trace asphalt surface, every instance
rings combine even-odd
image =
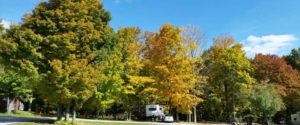
[[[55,118],[45,117],[37,118],[33,118],[17,117],[3,116],[5,117],[0,117],[0,125],[8,125],[13,123],[22,122],[34,122],[45,123],[54,122]],[[152,125],[229,125],[227,124],[218,124],[200,123],[196,124],[190,123],[192,124],[184,123],[171,123],[153,122],[147,122],[129,121],[119,121],[105,120],[101,120],[83,119],[79,119],[79,118],[75,120],[80,121],[95,122],[99,122],[116,123],[144,123]]]
[[[0,125],[7,125],[12,123],[23,122],[33,122],[46,123],[53,122],[55,121],[51,118],[42,118],[44,117],[38,118],[32,118],[18,117],[4,116],[2,117],[1,115],[0,120]]]

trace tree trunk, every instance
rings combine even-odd
[[[267,125],[271,125],[271,123],[269,119],[266,119]]]
[[[99,108],[98,110],[97,108],[96,115],[97,120],[98,119],[100,112]]]
[[[68,104],[66,108],[65,117],[65,121],[69,121],[69,117],[70,113],[69,115],[70,111],[70,104]]]
[[[62,117],[62,107],[63,106],[59,105],[57,107],[57,114],[56,114],[57,116],[57,120],[60,121]]]
[[[236,95],[232,94],[232,109],[233,107],[232,112],[233,110],[232,115],[233,120],[235,120],[235,116],[236,118],[235,113],[235,96]]]
[[[188,116],[189,119],[188,120],[189,124],[192,120],[192,113],[189,113]]]
[[[10,99],[11,98],[7,97],[7,106],[6,104],[7,110],[6,111],[8,114],[11,113],[10,106],[9,108],[10,104]]]
[[[48,101],[46,110],[45,114],[48,114],[49,116],[50,104]]]
[[[176,113],[176,121],[179,121],[179,114],[177,110]]]
[[[74,106],[73,111],[72,122],[75,122],[76,120],[76,110]]]
[[[104,115],[106,115],[106,111],[104,109],[102,112],[102,119],[104,119]]]
[[[189,114],[186,114],[186,122],[189,122]]]
[[[197,115],[196,110],[197,112],[196,107],[196,106],[193,107],[194,113],[194,123],[198,122],[197,121]]]
[[[226,110],[226,118],[227,122],[230,122],[230,118],[229,107],[228,94],[228,90],[226,82],[224,85],[225,93],[225,100],[226,108],[225,106]]]
[[[12,108],[14,107],[13,103],[14,105],[15,98],[13,98],[7,97],[7,113],[10,114],[11,113],[13,109]]]
[[[131,110],[130,112],[129,110],[129,118],[127,119],[131,120],[132,114]]]
[[[28,111],[31,112],[31,108],[33,99],[34,98],[30,97],[29,104]]]
[[[14,105],[14,112],[16,113],[18,111],[20,102],[18,98],[15,98]]]

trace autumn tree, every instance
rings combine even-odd
[[[195,83],[198,82],[198,78],[193,71],[194,66],[192,61],[187,54],[188,49],[181,40],[180,29],[176,28],[169,24],[166,24],[160,28],[160,30],[158,33],[150,34],[147,36],[145,52],[144,51],[145,64],[145,68],[148,69],[149,73],[153,78],[155,82],[151,84],[147,90],[155,91],[153,94],[157,95],[161,100],[152,100],[152,103],[164,103],[168,105],[172,108],[176,108],[178,112],[186,114],[190,114],[193,107],[202,101],[202,100],[192,93],[194,90]]]
[[[284,95],[288,94],[289,90],[287,90],[287,89],[296,87],[299,79],[298,72],[285,62],[285,60],[275,55],[267,55],[257,54],[254,59],[253,62],[253,63],[255,66],[255,75],[256,79],[260,81],[265,80],[269,80],[269,82],[274,83],[275,83],[278,85],[278,89],[282,92],[282,95]]]
[[[291,65],[292,67],[298,71],[299,74],[300,70],[300,48],[296,49],[292,49],[291,53],[289,55],[285,56],[284,57],[285,61],[286,59],[287,64]],[[294,93],[291,93],[287,100],[289,100],[288,105],[289,105],[289,109],[294,113],[300,110],[300,105],[299,107],[300,101],[300,85],[299,85],[300,83],[298,82],[298,90],[293,92]]]
[[[107,109],[111,108],[112,104],[122,105],[122,107],[127,113],[127,120],[130,120],[133,109],[140,104],[142,95],[140,93],[143,89],[144,83],[153,81],[150,77],[142,76],[140,73],[143,68],[143,64],[141,60],[141,51],[142,45],[139,40],[140,40],[141,31],[137,28],[129,27],[127,28],[120,28],[118,32],[118,42],[112,54],[107,61],[103,62],[101,71],[104,71],[101,77],[102,82],[97,89],[97,91],[93,98],[89,99],[86,107],[92,107],[97,106],[95,107],[103,112]]]
[[[208,78],[208,88],[210,88],[209,93],[215,97],[221,97],[221,101],[225,107],[226,117],[225,119],[228,121],[232,118],[234,118],[237,111],[237,103],[236,97],[240,92],[242,88],[247,88],[251,86],[255,81],[251,76],[252,68],[251,64],[247,58],[245,53],[242,48],[242,44],[236,43],[232,37],[225,36],[221,36],[214,39],[214,45],[209,51],[209,62],[207,74]]]
[[[120,61],[122,65],[123,71],[122,69],[121,75],[124,82],[122,86],[122,93],[121,100],[123,104],[123,106],[127,113],[127,120],[131,120],[131,117],[132,111],[140,102],[139,93],[143,90],[144,83],[148,83],[154,81],[150,78],[145,76],[142,76],[141,71],[144,66],[144,65],[141,59],[141,51],[142,45],[139,40],[140,40],[141,32],[138,28],[128,27],[130,28],[123,28],[119,29],[118,34],[119,39],[118,40],[117,50],[120,57]]]
[[[181,27],[181,31],[180,35],[182,40],[182,42],[185,48],[185,50],[190,60],[192,61],[193,67],[192,71],[198,78],[194,86],[194,90],[196,91],[192,92],[196,95],[198,95],[201,93],[200,86],[202,84],[207,80],[204,78],[202,73],[200,73],[200,70],[202,70],[204,65],[203,64],[203,60],[201,56],[202,52],[205,47],[206,44],[204,40],[204,36],[201,32],[200,28],[196,26],[190,25],[189,26]],[[197,120],[197,108],[195,105],[193,108],[193,120],[196,124]],[[189,114],[188,120],[191,121],[191,114]]]
[[[266,80],[270,82],[271,83],[275,83],[279,92],[280,92],[282,96],[285,96],[289,94],[299,87],[299,73],[286,63],[284,59],[279,57],[275,55],[267,55],[257,54],[252,62],[253,62],[254,66],[255,76],[258,81],[262,81]]]
[[[95,70],[98,66],[98,62],[103,60],[105,55],[111,51],[116,42],[115,34],[113,30],[108,24],[111,18],[109,12],[103,9],[102,4],[97,0],[80,0],[76,1],[72,0],[66,0],[62,1],[58,0],[50,0],[46,2],[42,2],[33,10],[32,14],[26,14],[20,26],[11,27],[6,34],[7,40],[1,42],[1,56],[5,63],[19,68],[27,74],[36,74],[43,81],[36,84],[37,89],[41,95],[51,103],[56,103],[58,106],[63,105],[67,107],[67,112],[70,107],[74,109],[81,106],[93,93],[96,84],[95,79],[95,75],[100,74]],[[44,90],[53,90],[50,92]],[[73,115],[75,117],[75,111]]]
[[[258,81],[267,81],[272,84],[275,84],[278,92],[280,93],[283,98],[287,108],[286,113],[286,119],[289,119],[290,114],[297,111],[298,108],[299,110],[299,106],[295,106],[299,103],[299,96],[300,98],[299,90],[300,84],[299,78],[299,74],[297,70],[293,69],[291,65],[288,65],[284,59],[279,57],[275,55],[269,55],[257,54],[253,60],[254,61],[252,61],[255,67],[255,76]]]

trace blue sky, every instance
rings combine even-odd
[[[292,48],[296,48],[300,47],[300,0],[234,0],[102,0],[104,4],[104,8],[111,12],[113,19],[110,24],[116,29],[119,27],[134,26],[140,27],[143,31],[157,31],[160,26],[166,23],[170,23],[176,26],[180,26],[195,25],[200,27],[205,36],[205,41],[210,42],[213,37],[226,33],[232,36],[238,41],[242,41],[249,57],[253,57],[254,54],[259,52],[267,54],[276,54],[281,55],[288,54]],[[30,13],[32,9],[42,0],[0,0],[0,18],[4,19],[3,23],[7,24],[10,22],[15,23],[19,23],[24,13]]]

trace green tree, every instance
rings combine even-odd
[[[300,48],[296,49],[292,49],[291,53],[288,55],[284,56],[284,58],[289,65],[290,65],[295,69],[299,71],[300,71]]]
[[[250,117],[253,119],[257,119],[264,123],[270,124],[270,121],[273,116],[278,112],[284,109],[285,105],[280,94],[277,90],[275,85],[267,83],[268,82],[263,82],[258,84],[254,84],[252,88],[250,89],[244,89],[238,97],[239,99],[240,97],[240,101],[244,102],[241,110],[240,111],[244,118]]]
[[[122,86],[123,80],[121,76],[123,68],[122,69],[123,66],[120,61],[120,57],[116,50],[111,53],[107,53],[107,56],[104,57],[107,59],[103,59],[97,63],[97,70],[100,71],[100,75],[98,76],[98,80],[96,84],[96,90],[93,94],[91,98],[89,98],[87,102],[85,104],[84,109],[87,109],[91,111],[97,110],[97,116],[98,116],[100,112],[105,113],[107,109],[111,108],[115,103],[120,102],[121,99],[120,99],[122,91]]]
[[[0,59],[1,64],[0,83],[1,88],[0,91],[0,95],[6,97],[9,105],[11,105],[18,100],[21,99],[24,101],[28,101],[31,97],[32,95],[32,91],[30,83],[34,83],[37,74],[33,72],[30,71],[33,67],[15,68],[11,66],[7,66],[6,64],[9,64],[9,61],[6,61],[7,57],[11,56],[10,55],[2,56],[1,54]],[[9,39],[6,33],[8,31],[2,26],[4,25],[0,24],[0,53],[2,54],[8,51],[12,51],[9,49],[14,49],[15,46],[13,44],[9,43]],[[11,111],[11,107],[13,106],[7,106],[7,112],[10,113]],[[31,65],[29,64],[24,61],[26,63],[19,63],[20,65],[25,66]],[[23,72],[26,70],[21,70],[26,68],[28,69],[27,71],[29,72]],[[28,73],[32,73],[30,76],[26,75]],[[15,111],[18,110],[17,106],[16,108],[15,106]]]
[[[1,65],[0,78],[0,97],[6,97],[8,106],[7,107],[7,113],[11,113],[12,109],[12,107],[18,100],[29,101],[32,96],[32,90],[30,84],[31,81],[30,78],[21,75],[12,70],[6,69],[2,66]],[[14,110],[15,113],[17,111],[19,107],[16,107],[19,105],[15,105]]]
[[[2,23],[0,23],[0,32],[1,36],[4,30],[4,27]],[[1,18],[0,21],[1,22],[2,22]]]
[[[220,97],[224,103],[226,115],[226,120],[229,121],[230,117],[234,118],[237,111],[237,96],[240,92],[242,88],[246,88],[252,86],[250,85],[256,81],[251,77],[252,69],[251,64],[247,58],[245,53],[242,49],[242,45],[234,43],[236,41],[231,37],[223,36],[214,39],[214,46],[210,49],[209,53],[209,57],[210,63],[209,62],[207,77],[208,75],[208,85],[210,89],[210,93],[214,93]]]
[[[33,74],[37,74],[40,78],[42,82],[38,82],[36,86],[42,96],[51,103],[56,103],[60,107],[59,105],[63,105],[67,106],[67,113],[70,106],[74,109],[79,106],[79,107],[93,94],[96,83],[94,79],[99,62],[107,59],[104,54],[110,53],[113,49],[116,43],[116,39],[114,31],[108,24],[111,18],[109,12],[103,9],[102,4],[97,0],[63,0],[48,0],[50,1],[40,3],[33,11],[32,14],[26,14],[20,26],[15,26],[7,30],[6,41],[1,41],[1,56],[5,63],[13,66],[18,67],[28,75]],[[44,91],[46,90],[54,90],[50,93]]]

